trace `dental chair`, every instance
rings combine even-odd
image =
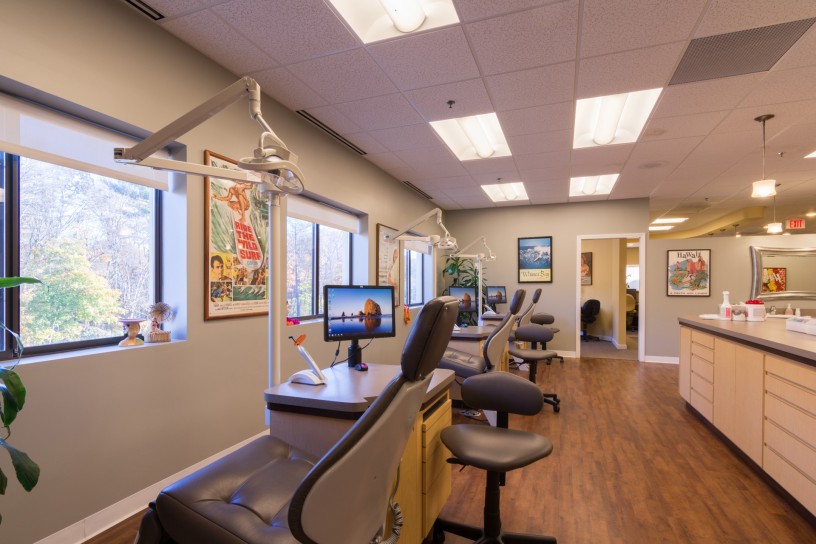
[[[321,459],[316,460],[276,437],[264,436],[162,490],[142,520],[135,544],[291,544],[297,542],[310,544],[368,543],[383,531],[388,501],[398,466],[433,372],[447,345],[458,313],[458,301],[452,297],[441,297],[427,302],[417,317],[402,352],[401,371],[338,442]]]

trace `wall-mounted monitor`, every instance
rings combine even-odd
[[[459,311],[478,311],[478,302],[476,294],[476,287],[449,287],[449,295],[455,298],[459,301]]]
[[[503,304],[507,303],[507,295],[505,286],[487,286],[487,304],[492,306],[496,304]]]
[[[328,342],[350,340],[348,365],[353,366],[361,362],[360,355],[359,340],[395,336],[394,303],[394,289],[390,286],[371,286],[325,285],[324,290],[325,311],[324,318],[324,340]]]

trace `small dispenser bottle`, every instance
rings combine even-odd
[[[790,303],[789,303],[786,308],[784,313],[786,314],[784,315],[794,315],[794,311]]]
[[[724,320],[732,320],[732,308],[729,297],[730,294],[729,291],[723,291],[723,301],[719,308],[719,319]]]

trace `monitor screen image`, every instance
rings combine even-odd
[[[459,307],[460,311],[478,311],[478,304],[476,294],[476,287],[452,287],[449,288],[449,295],[455,298],[459,301]]]
[[[324,341],[356,340],[395,336],[394,307],[394,289],[390,286],[356,286],[326,285],[324,289],[325,310],[324,323]]]
[[[506,286],[487,286],[487,303],[491,305],[498,304],[503,304],[507,303]]]

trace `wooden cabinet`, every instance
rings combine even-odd
[[[696,330],[691,330],[690,359],[690,384],[689,403],[709,421],[713,421],[714,381],[714,337]]]
[[[767,354],[765,360],[764,458],[763,469],[810,511],[816,513],[816,369],[800,363]]]
[[[690,381],[691,337],[691,330],[687,327],[680,327],[680,334],[679,379],[678,377],[679,392],[682,398],[688,402],[690,401]]]
[[[450,494],[452,482],[451,473],[451,465],[446,462],[451,455],[442,442],[439,436],[442,430],[451,424],[452,412],[452,403],[448,398],[423,413],[422,433],[422,537],[430,532],[435,521]]]

